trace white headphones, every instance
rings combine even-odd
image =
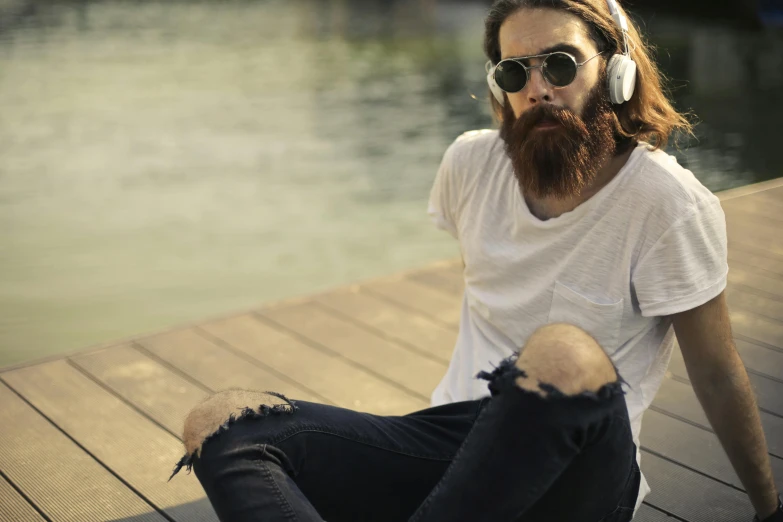
[[[635,88],[637,66],[631,57],[628,49],[627,36],[628,27],[626,17],[619,10],[616,0],[607,0],[610,13],[622,31],[624,48],[623,54],[616,54],[612,56],[607,65],[607,73],[609,96],[612,104],[621,104],[631,99]],[[500,105],[504,105],[505,93],[496,83],[494,77],[494,68],[492,62],[486,62],[487,82],[493,95]]]

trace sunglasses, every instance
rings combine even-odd
[[[602,53],[600,52],[584,61],[579,63],[573,55],[560,51],[546,54],[501,60],[494,68],[493,75],[496,84],[504,91],[508,93],[515,93],[524,89],[530,78],[530,70],[540,68],[545,81],[553,87],[564,87],[572,83],[576,76],[579,68]],[[534,58],[543,58],[541,64],[536,66],[526,65],[522,62]]]

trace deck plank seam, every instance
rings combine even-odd
[[[290,377],[284,373],[280,371],[236,347],[229,342],[209,332],[198,326],[192,327],[193,332],[219,347],[241,358],[249,363],[262,369],[297,388],[308,393],[329,405],[336,405],[335,403],[316,391]]]
[[[755,310],[754,310],[742,305],[734,305],[730,306],[730,310],[735,310],[740,311],[748,315],[758,318],[762,319],[769,320],[775,323],[779,323],[783,328],[783,320],[775,317],[764,314],[759,313]]]
[[[154,418],[132,402],[130,399],[126,398],[116,390],[101,380],[86,369],[70,358],[66,359],[67,363],[105,391],[116,398],[161,429],[172,436],[180,442],[182,441],[181,436],[175,433]]]
[[[361,291],[366,292],[383,301],[395,307],[421,316],[434,321],[453,330],[458,330],[458,325],[441,319],[434,315],[428,314],[418,309],[403,304],[388,298],[382,294],[362,285]],[[425,285],[425,288],[429,289],[431,288]],[[409,282],[414,283],[414,280]]]
[[[29,496],[23,491],[0,469],[0,478],[4,479],[27,503],[30,507],[36,511],[46,522],[53,522],[51,518],[47,516]]]
[[[391,343],[398,345],[412,353],[426,358],[434,362],[448,366],[449,361],[436,355],[429,353],[422,349],[406,341],[390,335],[381,330],[376,328],[369,324],[355,318],[336,309],[325,303],[318,301],[311,303],[322,309],[327,313],[350,323]]]
[[[169,522],[179,522],[167,514],[140,491],[132,485],[72,436],[64,429],[46,415],[22,394],[18,391],[0,375],[0,381],[26,404],[58,431],[62,434],[93,460],[132,492],[160,515]]]
[[[690,380],[681,376],[672,373],[671,379],[678,382],[685,384],[692,387],[692,384]],[[757,408],[761,411],[775,417],[783,419],[783,415],[779,413],[770,410],[757,405]],[[755,390],[753,395],[756,395]],[[757,402],[758,400],[757,396],[756,398]]]
[[[742,304],[735,304],[729,303],[729,310],[732,311],[737,310],[757,318],[761,318],[772,321],[776,323],[780,323],[783,327],[783,320],[777,317],[763,313],[759,313],[757,310]],[[746,294],[750,293],[746,291],[738,288],[732,284],[730,288],[732,293],[739,292]],[[764,297],[757,294],[752,294],[756,297]]]
[[[740,333],[733,332],[733,337],[740,340],[768,349],[778,352],[783,353],[783,348],[776,346],[754,338],[749,337]]]
[[[680,517],[666,510],[655,505],[650,503],[650,502],[646,500],[642,502],[649,507],[665,515],[670,518],[679,522],[689,522],[688,520]]]
[[[382,381],[417,399],[423,400],[429,403],[429,397],[410,389],[388,377],[357,362],[323,345],[299,332],[281,324],[268,317],[256,312],[250,314],[253,318],[290,336],[310,347],[317,350],[337,358],[349,365]]]
[[[751,374],[761,377],[783,384],[783,379],[776,376],[764,373],[757,370],[748,368],[746,366],[746,371]]]
[[[745,366],[746,372],[749,374],[751,374],[783,384],[783,379],[776,376],[765,373]],[[676,374],[672,373],[672,378],[679,381],[691,385],[689,378],[679,376]],[[684,382],[683,379],[687,379],[688,382]]]
[[[709,427],[692,420],[671,412],[654,404],[653,404],[648,407],[648,409],[671,418],[682,422],[710,433],[715,434],[713,430]],[[768,448],[768,456],[783,460],[783,455],[779,455]]]
[[[648,448],[643,445],[640,448],[645,452],[667,461],[668,462],[674,465],[688,470],[694,473],[709,479],[742,493],[746,493],[744,489],[699,470],[684,463],[680,462],[657,451]]]
[[[183,379],[209,394],[215,393],[215,391],[197,379],[175,365],[158,356],[139,342],[132,342],[130,345],[132,349],[151,359],[158,364],[162,366]]]
[[[747,368],[745,365],[745,369],[748,374],[752,374],[778,383],[783,384],[783,379],[776,376],[770,375],[753,369]],[[689,377],[685,377],[674,373],[672,373],[672,379],[681,382],[690,386],[692,386],[692,382],[690,381]],[[774,414],[772,415],[781,416],[780,414]]]

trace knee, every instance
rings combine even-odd
[[[524,371],[526,376],[517,379],[517,385],[543,395],[547,393],[541,389],[540,383],[550,384],[566,395],[574,395],[587,391],[597,392],[604,385],[617,381],[618,377],[613,364],[607,355],[594,338],[578,327],[567,324],[558,323],[544,326],[535,331],[529,338],[516,362],[517,367]]]
[[[292,413],[295,408],[293,403],[282,395],[272,392],[262,392],[237,389],[230,389],[217,392],[199,404],[190,411],[185,419],[182,439],[188,456],[198,456],[204,441],[212,435],[227,427],[231,422],[246,416],[267,415],[270,411]]]

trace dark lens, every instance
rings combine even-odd
[[[525,87],[527,80],[526,72],[523,66],[516,62],[510,60],[506,60],[499,63],[495,70],[494,78],[498,86],[503,90],[511,93],[520,91]]]
[[[546,58],[543,64],[542,71],[549,83],[554,86],[563,87],[571,83],[574,79],[576,75],[577,69],[576,63],[569,55],[562,53],[553,53]]]

